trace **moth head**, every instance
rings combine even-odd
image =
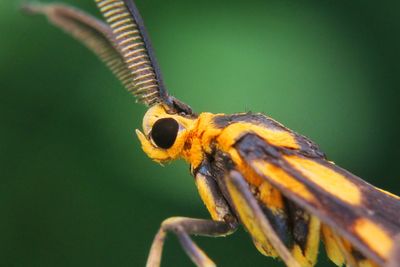
[[[182,115],[168,112],[168,107],[161,104],[158,104],[151,107],[146,113],[143,119],[143,132],[136,130],[136,132],[144,152],[153,160],[161,163],[172,160],[177,159],[181,154],[189,135],[190,130],[193,129],[195,119],[186,117]]]

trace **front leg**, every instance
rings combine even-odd
[[[186,253],[197,266],[202,267],[216,266],[214,262],[191,240],[190,235],[213,236],[211,237],[225,236],[232,233],[236,230],[238,224],[236,219],[232,214],[228,205],[221,193],[215,180],[212,176],[207,162],[205,161],[195,174],[195,182],[201,197],[211,215],[212,220],[197,219],[181,217],[173,217],[166,220],[162,223],[160,228],[153,241],[147,261],[146,267],[159,267],[161,260],[163,247],[167,233],[171,232],[176,235]]]
[[[160,228],[153,241],[146,265],[148,267],[159,267],[160,265],[163,247],[167,232],[173,232],[177,237],[182,247],[186,253],[197,266],[202,267],[207,267],[216,266],[214,262],[192,241],[189,235],[196,235],[217,237],[218,236],[224,236],[231,233],[235,230],[236,226],[222,221],[216,221],[200,219],[196,219],[183,217],[172,217],[167,219],[162,223]]]

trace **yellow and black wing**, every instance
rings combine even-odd
[[[284,196],[320,219],[322,223],[328,226],[353,247],[357,252],[383,267],[389,260],[390,254],[394,247],[394,236],[400,233],[400,198],[377,188],[369,184],[356,176],[326,160],[322,154],[300,149],[296,150],[272,145],[262,138],[249,132],[236,142],[235,147],[243,161],[256,173],[280,191]]]

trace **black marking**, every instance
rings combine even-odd
[[[172,103],[173,109],[172,107],[172,112],[169,113],[176,113],[182,116],[192,118],[196,118],[198,115],[195,113],[193,111],[190,106],[186,104],[178,99],[172,96],[169,97]]]
[[[353,257],[356,261],[357,262],[359,262],[367,259],[360,251],[353,247],[351,247],[351,252],[350,252]]]
[[[153,126],[150,134],[152,139],[157,146],[164,149],[167,149],[173,146],[177,136],[179,128],[179,123],[178,125],[177,121],[172,118],[163,118],[155,122]]]
[[[237,145],[244,154],[250,154],[257,158],[259,158],[264,159],[265,157],[272,158],[276,160],[280,159],[281,155],[281,154],[278,148],[272,145],[268,146],[262,145],[264,146],[260,146],[261,144],[265,144],[265,142],[256,135],[254,134],[247,134],[241,138],[237,143]],[[259,144],[260,140],[262,143]]]
[[[285,201],[289,216],[291,223],[294,242],[299,245],[304,254],[306,250],[309,232],[310,222],[310,214],[293,202],[285,198]]]
[[[289,220],[286,213],[282,212],[283,213],[275,213],[261,202],[259,202],[260,207],[276,233],[287,248],[292,248],[294,239],[290,228],[289,221]]]
[[[295,132],[292,132],[295,136],[297,142],[300,146],[301,148],[300,150],[302,155],[306,156],[310,158],[319,158],[326,159],[326,154],[320,150],[318,145],[306,137]]]

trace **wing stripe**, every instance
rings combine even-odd
[[[331,168],[322,165],[313,160],[308,159],[295,155],[291,155],[289,156],[283,156],[286,162],[288,162],[292,168],[315,184],[322,188],[325,191],[339,198],[343,201],[356,206],[361,204],[361,199],[362,197],[361,192],[358,186],[342,175],[341,175]],[[338,192],[341,194],[334,194]]]

